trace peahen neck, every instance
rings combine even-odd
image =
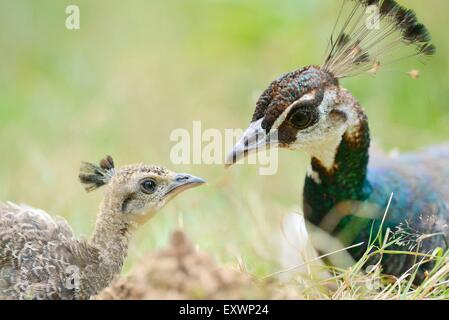
[[[363,110],[352,97],[348,97],[350,104],[350,110],[352,114],[353,121],[348,126],[334,152],[335,156],[332,165],[324,165],[322,160],[312,156],[310,171],[305,180],[304,191],[304,212],[307,219],[315,225],[320,225],[328,213],[339,204],[354,201],[358,202],[366,200],[369,195],[369,185],[367,182],[367,170],[369,155],[370,136],[367,118]]]

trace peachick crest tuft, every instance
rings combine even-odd
[[[80,168],[79,179],[82,184],[87,192],[92,191],[108,183],[115,173],[114,164],[112,157],[108,155],[104,159],[100,160],[99,165],[91,164],[93,163],[83,162]]]

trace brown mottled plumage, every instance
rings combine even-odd
[[[46,212],[23,205],[8,203],[0,203],[0,299],[87,299],[107,286],[121,270],[127,251],[130,236],[137,227],[151,217],[171,199],[180,192],[203,183],[202,179],[186,174],[178,174],[157,166],[137,165],[114,169],[112,158],[108,157],[101,161],[99,166],[87,163],[83,164],[80,171],[80,179],[88,192],[102,185],[107,186],[93,236],[88,240],[76,239],[69,225],[62,218],[52,218]]]

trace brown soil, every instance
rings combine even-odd
[[[109,287],[103,290],[95,299],[107,300],[126,299],[258,299],[281,298],[299,298],[294,294],[285,292],[285,290],[280,291],[277,285],[256,281],[246,274],[232,269],[220,266],[207,254],[196,250],[183,231],[176,231],[172,234],[170,243],[168,247],[147,255],[131,272],[128,276],[120,278]]]

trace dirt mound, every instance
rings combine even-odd
[[[120,278],[109,287],[103,290],[95,299],[204,299],[251,299],[286,298],[296,298],[292,296],[287,296],[266,283],[263,284],[255,281],[247,274],[231,269],[219,266],[208,254],[196,250],[183,231],[175,231],[171,237],[170,245],[166,248],[150,254],[141,261],[131,272],[128,276]]]

